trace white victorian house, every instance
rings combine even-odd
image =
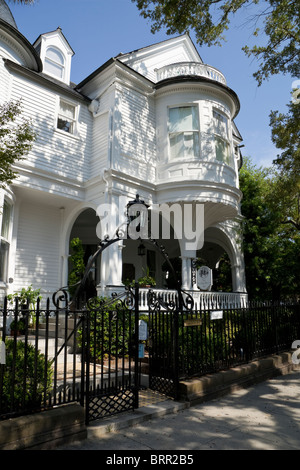
[[[118,225],[129,201],[134,200],[137,194],[150,208],[161,207],[180,208],[190,216],[184,220],[181,237],[159,235],[158,243],[165,245],[169,258],[179,265],[183,288],[192,292],[196,300],[211,298],[243,305],[247,297],[242,253],[237,228],[242,194],[239,188],[240,147],[242,139],[234,123],[239,110],[239,100],[220,71],[204,63],[188,34],[111,58],[76,86],[71,81],[71,63],[74,52],[60,28],[40,35],[33,45],[21,34],[5,1],[0,0],[0,103],[22,98],[23,116],[31,119],[37,138],[30,153],[15,166],[18,176],[12,184],[0,192],[0,224],[1,230],[0,287],[1,297],[31,285],[40,289],[45,297],[68,283],[70,240],[79,236],[85,249],[86,261],[106,234],[101,231],[99,207],[110,207]],[[110,245],[97,260],[91,273],[99,295],[122,289],[126,280],[138,279],[147,268],[156,280],[156,289],[168,288],[168,271],[159,252],[145,239],[145,256],[138,256],[139,240],[126,239]],[[228,253],[232,274],[232,290],[230,294],[199,289],[193,263],[196,258],[204,259],[207,266],[214,270],[224,252]],[[192,227],[200,227],[205,236],[203,246],[186,249]]]

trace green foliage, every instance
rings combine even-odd
[[[70,269],[68,281],[70,293],[73,294],[76,290],[75,284],[79,282],[82,278],[85,270],[84,257],[84,251],[81,240],[78,238],[73,238],[70,242],[70,248],[72,253],[70,257],[71,265],[71,269]]]
[[[143,269],[144,273],[144,276],[140,277],[138,280],[138,284],[142,287],[148,286],[150,285],[152,287],[156,286],[156,282],[155,280],[150,274],[150,273],[148,266],[146,270]]]
[[[243,226],[243,247],[245,260],[246,278],[247,288],[250,300],[263,300],[296,297],[300,292],[299,272],[300,268],[299,257],[299,249],[300,245],[299,232],[292,227],[283,223],[283,204],[275,204],[276,198],[280,192],[281,178],[271,169],[256,168],[249,159],[245,159],[245,163],[240,172],[240,186],[243,193],[243,199],[241,205],[241,210],[244,217]]]
[[[282,73],[288,73],[296,77],[300,76],[300,64],[299,55],[300,33],[299,25],[300,9],[299,2],[291,0],[186,0],[132,0],[137,6],[143,17],[149,19],[152,23],[151,31],[154,33],[165,27],[167,34],[183,33],[193,30],[200,45],[220,45],[225,38],[224,34],[229,28],[231,19],[241,9],[246,12],[251,8],[251,18],[248,14],[248,23],[253,25],[252,35],[255,39],[266,36],[267,40],[264,44],[251,47],[246,45],[243,49],[247,55],[257,58],[260,63],[259,69],[254,75],[259,84],[271,75]]]
[[[300,139],[300,100],[295,102],[291,102],[288,106],[288,111],[285,115],[276,111],[270,114],[270,125],[272,129],[272,139],[277,148],[283,151],[274,161],[277,169],[277,184],[276,191],[273,195],[273,200],[280,208],[282,222],[286,224],[292,224],[299,232],[300,228],[300,147],[299,143]]]
[[[50,361],[46,362],[45,357],[40,351],[35,352],[35,347],[29,344],[25,345],[24,341],[15,341],[11,339],[6,339],[6,364],[3,368],[3,386],[1,398],[2,407],[9,410],[12,405],[14,410],[19,409],[31,409],[39,406],[43,398],[44,393],[49,394],[51,390],[52,378],[53,373]]]
[[[17,174],[12,168],[15,163],[23,159],[25,155],[29,152],[35,139],[35,133],[32,131],[30,122],[23,120],[21,123],[19,118],[22,111],[20,101],[12,101],[1,105],[0,106],[0,187],[6,184],[10,184]]]
[[[40,289],[33,289],[31,284],[28,288],[23,288],[19,291],[13,294],[9,294],[7,297],[11,303],[14,299],[18,299],[19,303],[19,305],[28,305],[30,309],[34,309],[37,302],[37,301],[42,299],[42,297],[40,294]]]
[[[114,356],[114,357],[127,355],[130,351],[130,341],[134,326],[131,311],[118,301],[112,303],[111,299],[103,298],[94,299],[93,305],[90,309],[90,333],[89,337],[90,351],[90,358],[91,362],[99,363],[109,357]],[[79,346],[82,342],[83,332],[81,328],[79,332]]]

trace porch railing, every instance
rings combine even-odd
[[[185,292],[193,297],[195,310],[233,308],[246,308],[248,305],[248,295],[244,293],[209,292],[189,290]],[[159,297],[160,297],[163,303],[174,302],[177,297],[177,291],[164,289],[153,288],[152,291]],[[148,296],[149,288],[139,288],[139,304],[141,310],[148,310]]]

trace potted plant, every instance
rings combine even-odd
[[[20,320],[13,320],[10,325],[11,336],[18,336],[24,333],[25,329],[25,321],[22,319],[18,319]]]
[[[16,292],[13,294],[8,295],[7,298],[10,302],[12,302],[17,299],[19,303],[21,310],[28,309],[31,311],[31,320],[34,325],[36,321],[35,313],[36,305],[37,301],[42,299],[42,296],[40,294],[40,289],[33,289],[31,284],[28,288],[23,288],[18,292]]]
[[[138,280],[138,284],[142,287],[148,287],[148,288],[156,286],[156,282],[154,278],[151,275],[150,277],[149,269],[147,266],[146,273],[144,269],[143,270],[145,275],[139,278]]]

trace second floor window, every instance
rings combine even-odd
[[[76,106],[62,100],[60,100],[58,116],[57,121],[57,128],[71,134],[75,134],[76,118]]]
[[[228,119],[221,113],[216,110],[213,110],[213,116],[214,134],[216,157],[217,160],[230,165],[232,164],[232,160],[230,152],[230,147],[228,137]]]
[[[199,121],[198,106],[181,106],[183,107],[169,108],[169,123],[168,128],[169,136],[170,154],[171,158],[194,157],[198,157],[200,152],[199,145]]]

